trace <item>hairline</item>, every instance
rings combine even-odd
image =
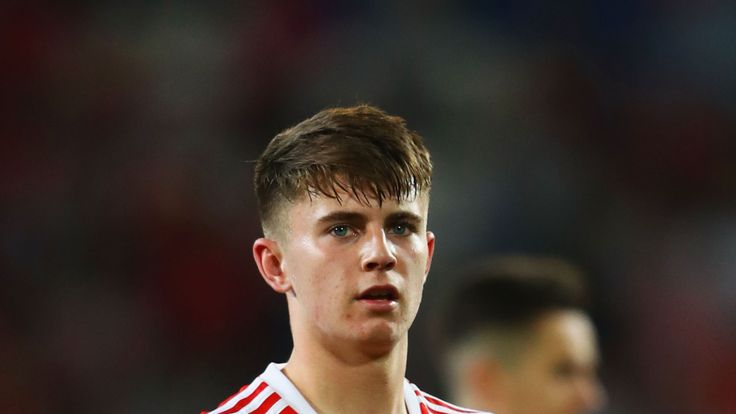
[[[468,331],[450,346],[449,353],[456,356],[452,359],[463,358],[484,358],[496,360],[505,368],[511,370],[517,367],[524,353],[540,338],[542,325],[547,319],[560,313],[578,315],[590,320],[590,316],[584,309],[574,306],[562,306],[545,309],[527,320],[513,323],[493,322],[487,322]]]

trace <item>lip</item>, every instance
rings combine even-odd
[[[366,289],[356,296],[355,300],[359,303],[364,306],[370,311],[381,313],[390,312],[398,308],[400,297],[398,290],[395,286],[388,284],[383,285],[376,285]],[[372,298],[367,296],[376,293],[386,293],[390,296],[387,298]]]

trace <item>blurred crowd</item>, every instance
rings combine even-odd
[[[369,102],[401,116],[426,139],[436,165],[429,223],[439,240],[425,295],[423,309],[412,331],[408,377],[431,393],[445,393],[432,349],[432,308],[443,290],[463,277],[456,269],[488,252],[557,254],[581,263],[590,278],[602,351],[602,379],[608,393],[607,413],[736,413],[736,94],[736,4],[723,0],[697,2],[593,1],[586,2],[498,1],[359,2],[343,3],[287,1],[207,3],[158,1],[129,3],[91,2],[51,5],[39,2],[2,2],[0,12],[0,412],[31,414],[52,412],[167,413],[198,412],[260,372],[268,361],[286,361],[291,346],[284,301],[262,282],[251,259],[250,244],[260,233],[252,190],[252,162],[274,134],[324,107]]]

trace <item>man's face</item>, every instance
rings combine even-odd
[[[564,310],[551,313],[541,318],[534,326],[535,334],[529,346],[520,355],[519,364],[511,375],[509,393],[510,401],[508,414],[568,414],[593,412],[603,404],[604,396],[597,375],[598,355],[594,329],[588,317],[581,312]]]
[[[292,329],[296,341],[304,340],[315,341],[327,347],[343,344],[359,344],[372,352],[381,353],[390,350],[406,333],[416,315],[421,300],[424,282],[428,273],[434,246],[434,235],[426,230],[428,196],[422,195],[410,201],[396,202],[388,199],[379,207],[375,201],[369,206],[360,203],[348,194],[341,194],[342,204],[331,198],[319,196],[307,197],[286,207],[288,226],[279,244],[281,252],[281,268],[289,286],[287,291]]]

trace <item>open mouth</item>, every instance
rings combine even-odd
[[[363,292],[358,296],[357,300],[382,301],[389,301],[394,302],[398,300],[399,298],[398,290],[394,287],[390,285],[384,285],[380,286],[375,286],[368,289]]]

